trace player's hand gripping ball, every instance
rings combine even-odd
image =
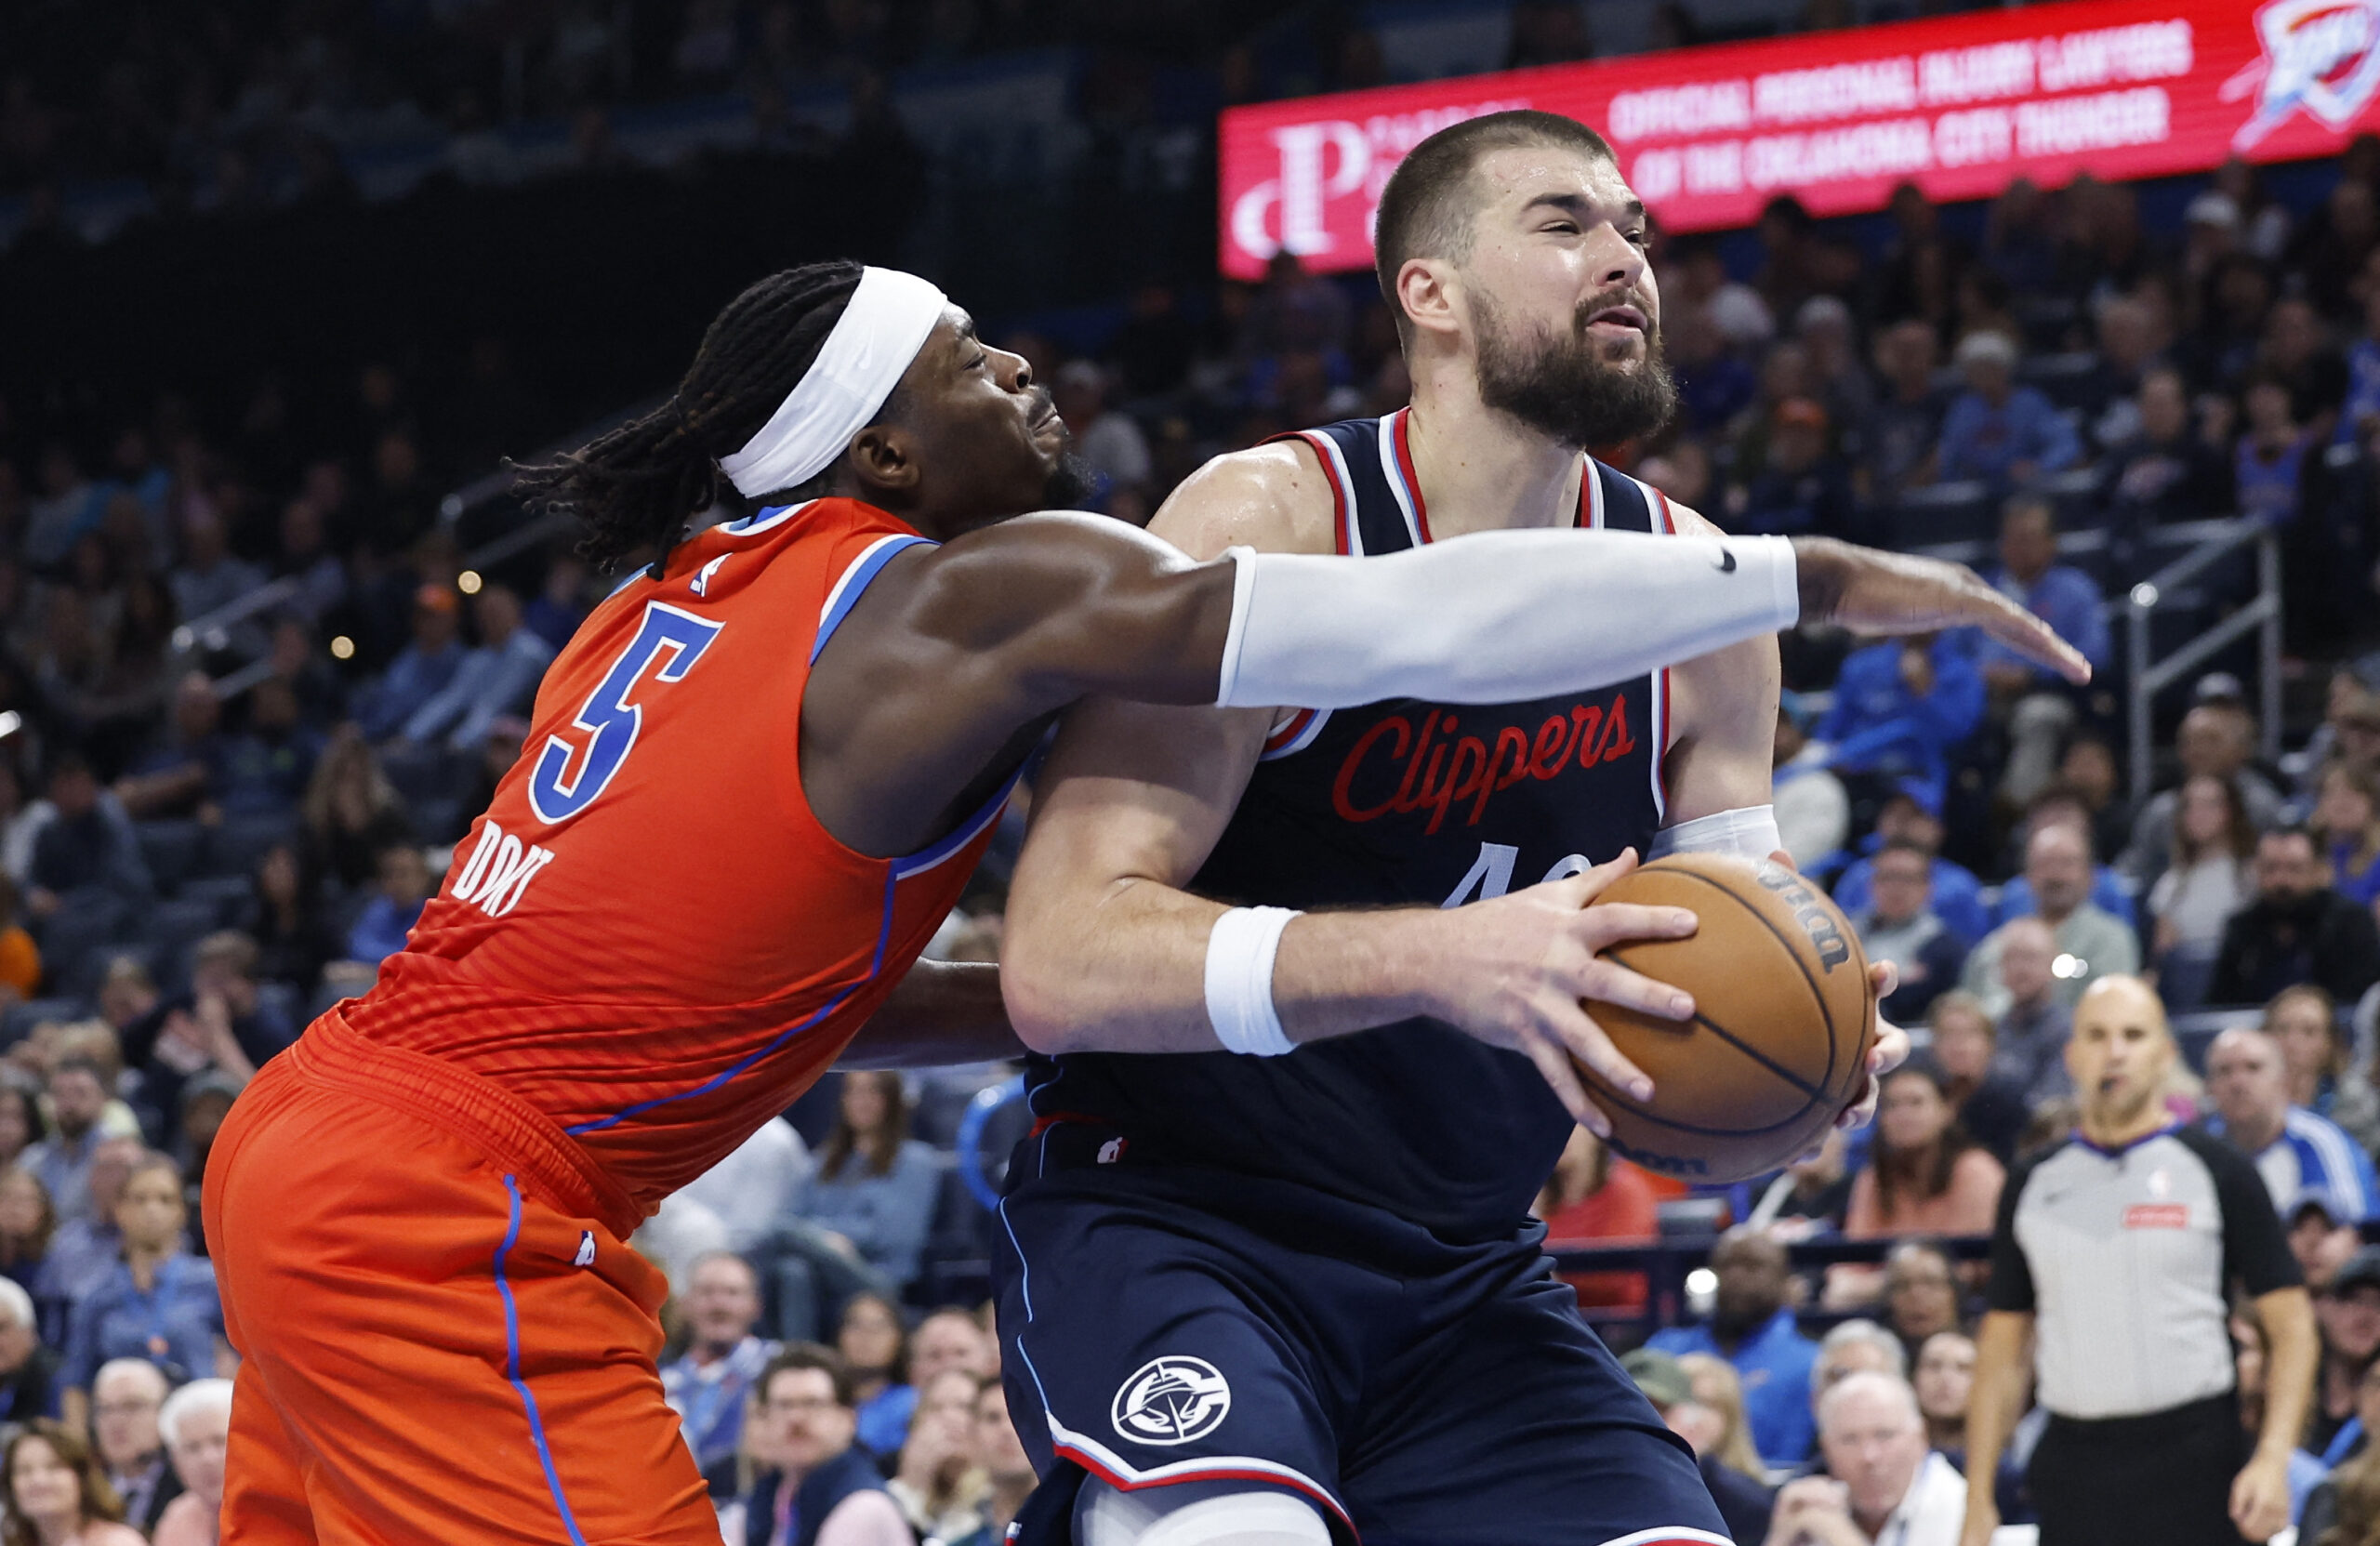
[[[1653,1079],[1653,1099],[1640,1104],[1580,1065],[1580,1076],[1612,1125],[1611,1147],[1647,1169],[1694,1183],[1728,1183],[1769,1173],[1816,1148],[1842,1111],[1860,1097],[1875,1031],[1875,995],[1865,953],[1852,925],[1823,890],[1783,865],[1694,852],[1653,860],[1613,883],[1596,901],[1684,907],[1697,913],[1700,927],[1687,939],[1633,943],[1604,953],[1630,970],[1687,990],[1697,1006],[1692,1022],[1663,1021],[1605,1003],[1589,1008],[1616,1048]]]

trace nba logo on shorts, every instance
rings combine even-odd
[[[1196,1357],[1170,1355],[1153,1359],[1128,1380],[1116,1394],[1111,1414],[1115,1431],[1129,1440],[1153,1446],[1171,1446],[1191,1442],[1210,1433],[1223,1421],[1230,1406],[1229,1383],[1212,1365]]]

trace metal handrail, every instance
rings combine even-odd
[[[2281,729],[2281,663],[2282,611],[2278,538],[2268,526],[2247,518],[2223,522],[2196,523],[2207,536],[2197,548],[2134,586],[2122,603],[2127,627],[2128,721],[2132,790],[2135,801],[2146,799],[2153,787],[2153,703],[2158,694],[2253,629],[2259,634],[2260,748],[2268,759],[2279,756]],[[2254,601],[2160,660],[2153,659],[2150,631],[2154,614],[2181,587],[2235,549],[2251,542],[2256,545],[2257,593]]]
[[[186,654],[203,644],[209,649],[221,649],[227,642],[231,628],[300,594],[302,584],[297,576],[285,576],[267,582],[192,621],[178,626],[169,638],[174,652]]]

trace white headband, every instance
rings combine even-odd
[[[803,485],[834,465],[855,433],[871,423],[943,314],[947,297],[932,284],[905,271],[868,267],[813,363],[769,420],[738,452],[720,459],[720,468],[747,498]]]

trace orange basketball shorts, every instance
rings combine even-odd
[[[221,1538],[236,1546],[295,1546],[298,1542],[718,1543],[717,1520],[656,1375],[665,1277],[624,1243],[635,1211],[541,1116],[486,1081],[432,1060],[364,1043],[333,1012],[263,1070],[237,1103],[209,1159],[203,1209],[231,1340],[244,1358],[235,1387]]]

